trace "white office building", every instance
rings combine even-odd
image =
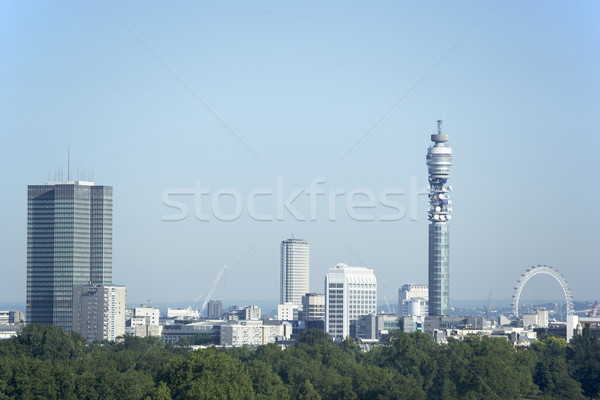
[[[280,297],[280,304],[284,304],[289,302],[295,304],[300,308],[302,307],[302,296],[309,292],[309,243],[300,239],[289,239],[281,242]]]
[[[159,325],[160,315],[160,310],[155,307],[145,307],[141,306],[134,309],[134,317],[139,317],[137,318],[143,317],[147,321],[145,325]]]
[[[398,316],[411,316],[424,317],[428,315],[428,304],[429,292],[428,285],[422,284],[409,283],[402,286],[398,292]]]
[[[136,337],[161,336],[163,326],[159,324],[160,318],[160,310],[155,307],[147,307],[142,306],[134,308],[133,316],[131,320],[131,327]]]
[[[545,308],[537,309],[535,313],[525,313],[522,318],[524,327],[536,327],[547,328],[549,324],[548,317],[548,312]]]
[[[325,330],[336,340],[342,340],[351,335],[350,326],[362,316],[371,314],[376,312],[377,304],[377,281],[373,270],[365,267],[350,267],[342,263],[330,268],[325,279]]]

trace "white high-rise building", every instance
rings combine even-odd
[[[376,313],[377,305],[377,281],[373,270],[365,267],[350,267],[342,263],[330,268],[325,279],[325,330],[336,340],[342,340],[351,335],[350,327],[353,321],[357,321],[362,316]]]
[[[114,341],[119,337],[125,334],[126,289],[124,286],[110,285],[88,285],[84,286],[75,286],[73,290],[73,317],[72,324],[73,330],[79,333],[90,342],[97,340],[105,340]]]
[[[428,304],[429,292],[428,285],[424,284],[419,284],[409,283],[411,284],[406,284],[401,287],[398,292],[398,316],[417,316],[424,317],[428,315]]]
[[[302,296],[309,292],[309,243],[300,239],[288,239],[281,242],[281,260],[280,283],[280,304],[291,303],[296,304],[300,309],[302,306]]]

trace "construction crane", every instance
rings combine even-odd
[[[599,311],[599,302],[597,301],[596,300],[590,311],[588,314],[588,317],[592,317],[596,316]]]
[[[497,296],[492,300],[493,289],[491,289],[489,293],[488,300],[488,305],[486,306],[484,306],[485,313],[486,315],[486,319],[489,320],[489,313],[491,309],[494,305],[498,298],[498,296]]]
[[[392,314],[390,313],[392,313],[390,307],[389,303],[386,296],[384,294],[384,299],[386,303],[388,311],[388,313]]]
[[[215,289],[218,284],[222,278],[224,272],[227,267],[227,265],[226,265],[221,268],[216,277],[212,283],[208,292],[205,298],[202,306],[200,310],[199,311],[199,315],[202,316],[207,304]]]

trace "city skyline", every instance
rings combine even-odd
[[[508,300],[520,275],[534,264],[552,265],[567,278],[575,299],[598,300],[596,244],[600,238],[588,200],[599,196],[595,163],[599,140],[600,56],[588,43],[600,40],[600,29],[594,20],[600,6],[595,3],[533,5],[507,1],[452,5],[441,2],[429,7],[413,4],[346,5],[241,5],[234,9],[216,5],[168,7],[159,3],[109,5],[136,35],[102,4],[42,5],[34,10],[20,4],[0,5],[1,50],[9,62],[0,65],[0,154],[4,167],[0,172],[4,185],[0,246],[3,278],[12,284],[3,291],[0,301],[26,301],[26,187],[52,179],[60,168],[67,177],[67,150],[70,145],[71,178],[93,173],[96,183],[114,187],[114,281],[127,285],[130,302],[192,302],[226,264],[232,267],[211,297],[225,300],[239,298],[278,299],[280,241],[293,234],[311,243],[310,292],[320,292],[327,269],[341,262],[373,268],[381,282],[378,295],[394,299],[397,288],[408,282],[427,282],[427,174],[422,155],[440,118],[457,154],[452,177],[453,199],[451,300],[487,298],[490,290]],[[162,216],[178,212],[164,203],[163,193],[176,188],[194,188],[196,181],[212,191],[203,204],[207,211],[219,190],[234,189],[243,196],[244,213],[233,221],[196,219],[192,197],[174,196],[191,210],[187,219],[166,222]],[[374,192],[376,207],[357,208],[355,216],[374,215],[374,221],[361,221],[345,211],[350,193],[361,188]],[[561,288],[548,277],[537,277],[525,289],[522,298],[562,297]],[[294,204],[307,221],[298,221],[286,208],[278,221],[277,196],[280,181],[284,200],[298,188],[305,190]],[[387,196],[407,209],[403,218],[394,222],[381,218],[397,211],[381,203],[381,192],[401,188],[404,193]],[[249,195],[267,187],[273,194],[255,196],[256,213],[274,216],[270,222],[248,216]],[[330,220],[329,193],[341,189],[335,222]],[[328,193],[316,197],[315,219],[311,220],[311,182],[322,182],[315,187]],[[223,195],[220,202],[223,214],[235,215],[231,195]],[[369,201],[362,193],[355,201]]]

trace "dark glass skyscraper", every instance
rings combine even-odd
[[[450,176],[450,168],[452,164],[452,148],[447,146],[448,136],[441,133],[442,121],[438,121],[438,133],[431,135],[431,141],[435,143],[428,148],[426,160],[427,160],[429,179],[429,201],[428,218],[430,222],[429,229],[429,315],[436,316],[444,316],[449,314],[449,224],[452,208],[448,193],[452,188],[446,184]]]
[[[111,186],[95,186],[93,182],[77,181],[49,182],[45,185],[28,185],[27,268],[27,311],[26,318],[28,323],[52,324],[61,327],[67,331],[72,331],[73,295],[73,287],[79,285],[112,284],[112,221],[113,195]]]

